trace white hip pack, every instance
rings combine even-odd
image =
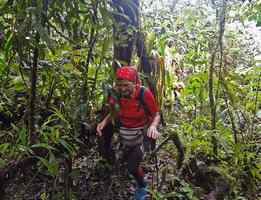
[[[132,146],[141,145],[143,143],[144,133],[145,128],[143,127],[132,128],[120,127],[119,130],[121,143],[124,145],[128,146]]]

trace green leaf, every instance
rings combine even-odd
[[[18,145],[18,150],[27,154],[33,154],[34,153],[32,149],[30,147],[18,144],[17,147]]]
[[[112,41],[108,38],[106,38],[103,42],[102,51],[102,55],[106,55],[105,54],[108,50],[110,47]]]
[[[3,153],[9,148],[10,144],[11,143],[2,143],[4,144],[0,144],[0,153]]]
[[[6,164],[6,161],[4,159],[0,158],[0,169],[4,168]]]
[[[54,176],[56,176],[58,173],[59,169],[59,165],[53,153],[50,152],[49,155],[49,159],[48,159],[41,157],[37,156],[37,157],[40,161],[47,169],[50,174]]]
[[[14,77],[11,82],[12,85],[16,92],[17,91],[23,91],[25,89],[24,82],[23,82],[21,77]]]
[[[56,175],[58,174],[59,169],[59,165],[56,158],[55,158],[54,154],[50,152],[49,159],[49,165],[48,170],[51,174]]]
[[[37,157],[46,168],[48,169],[49,165],[49,161],[46,159],[42,157]]]
[[[45,148],[49,150],[55,150],[57,149],[53,147],[46,143],[37,143],[39,144],[35,144],[30,147],[35,148],[40,148],[38,147],[42,148]]]
[[[24,145],[22,146],[27,146],[28,142],[27,134],[27,130],[24,128],[19,128],[17,127],[13,124],[10,125],[12,126],[14,130],[16,130],[18,137],[16,143],[19,144]]]
[[[64,122],[69,125],[69,123],[65,118],[61,111],[54,107],[52,108],[54,112],[55,117],[56,116]]]
[[[59,143],[67,149],[70,154],[74,153],[73,152],[73,148],[74,149],[70,144],[63,139],[59,139]]]
[[[10,33],[10,34],[4,46],[5,56],[7,58],[10,52],[11,46],[12,48],[12,43],[13,33]]]

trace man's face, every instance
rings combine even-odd
[[[119,92],[122,97],[126,97],[127,98],[131,97],[132,93],[133,94],[135,86],[134,82],[133,82],[126,80],[116,80],[116,84],[115,87],[118,92]]]

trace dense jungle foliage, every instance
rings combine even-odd
[[[99,153],[99,140],[95,133],[95,127],[103,114],[102,107],[113,83],[114,75],[114,64],[121,62],[114,51],[116,46],[131,38],[136,42],[139,33],[150,69],[143,68],[144,61],[139,45],[134,45],[131,54],[131,64],[138,66],[144,85],[152,85],[164,120],[160,128],[161,136],[154,151],[145,157],[144,165],[147,171],[149,183],[150,199],[197,200],[202,199],[261,200],[261,99],[260,95],[261,55],[261,0],[197,0],[193,1],[177,0],[162,1],[102,0],[0,0],[0,199],[66,199],[132,199],[131,186],[122,173],[125,173],[120,164],[110,169]],[[139,21],[122,30],[121,37],[115,37],[115,33],[122,27],[117,15],[128,21]],[[130,12],[123,14],[124,7],[116,9],[117,5],[126,6]]]

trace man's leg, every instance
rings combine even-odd
[[[127,164],[128,172],[134,176],[135,180],[136,180],[139,187],[145,187],[146,185],[145,181],[144,180],[144,172],[140,165],[141,162],[143,157],[143,153],[141,149],[141,146],[136,146],[132,148],[127,152],[126,153]]]
[[[141,146],[136,146],[132,148],[127,152],[127,158],[126,156],[127,161],[127,165],[129,173],[132,174],[135,179],[137,183],[137,187],[135,193],[134,199],[137,200],[145,200],[145,199],[147,192],[147,185],[144,179],[144,172],[140,164],[143,158],[143,153],[141,149]]]

